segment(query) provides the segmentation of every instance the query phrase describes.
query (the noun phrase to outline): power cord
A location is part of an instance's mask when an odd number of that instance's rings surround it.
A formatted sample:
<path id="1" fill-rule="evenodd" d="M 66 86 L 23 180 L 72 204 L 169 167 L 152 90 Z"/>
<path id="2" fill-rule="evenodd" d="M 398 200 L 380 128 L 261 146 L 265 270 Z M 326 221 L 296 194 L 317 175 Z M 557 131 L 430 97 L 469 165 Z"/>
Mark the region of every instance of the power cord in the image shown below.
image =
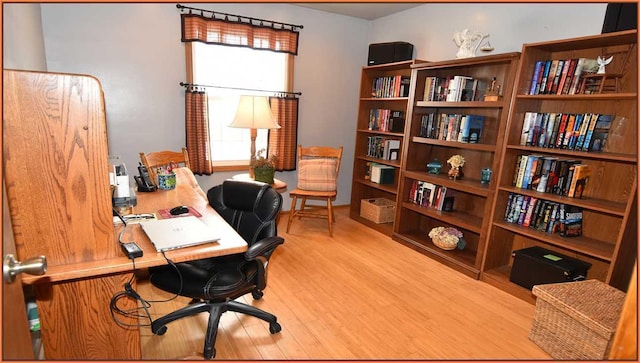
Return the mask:
<path id="1" fill-rule="evenodd" d="M 151 303 L 159 303 L 172 301 L 178 297 L 182 290 L 183 282 L 182 276 L 178 268 L 172 260 L 171 260 L 162 252 L 163 256 L 169 265 L 170 265 L 177 271 L 180 281 L 180 289 L 174 296 L 164 300 L 147 300 L 140 296 L 131 285 L 135 276 L 136 269 L 135 264 L 135 258 L 132 258 L 133 273 L 129 281 L 124 284 L 124 291 L 117 292 L 112 297 L 110 301 L 110 310 L 112 318 L 116 324 L 125 328 L 151 326 L 152 320 L 149 310 Z M 136 307 L 129 309 L 122 308 L 117 304 L 123 299 L 133 299 L 136 303 Z M 129 324 L 119 319 L 118 316 L 122 316 L 127 318 L 146 319 L 148 323 Z"/>

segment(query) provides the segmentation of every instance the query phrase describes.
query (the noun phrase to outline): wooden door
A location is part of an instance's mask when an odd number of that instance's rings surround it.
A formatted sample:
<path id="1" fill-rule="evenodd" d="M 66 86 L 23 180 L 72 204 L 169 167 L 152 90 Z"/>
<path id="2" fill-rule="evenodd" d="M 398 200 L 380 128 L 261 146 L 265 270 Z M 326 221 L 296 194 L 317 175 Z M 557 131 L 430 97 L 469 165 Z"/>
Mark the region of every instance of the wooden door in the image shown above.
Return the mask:
<path id="1" fill-rule="evenodd" d="M 3 319 L 2 360 L 33 360 L 35 358 L 28 324 L 23 289 L 20 275 L 11 283 L 3 282 L 3 306 L 2 315 Z M 13 254 L 15 257 L 15 244 L 7 200 L 5 187 L 3 182 L 3 223 L 2 227 L 3 235 L 3 258 L 8 254 Z"/>

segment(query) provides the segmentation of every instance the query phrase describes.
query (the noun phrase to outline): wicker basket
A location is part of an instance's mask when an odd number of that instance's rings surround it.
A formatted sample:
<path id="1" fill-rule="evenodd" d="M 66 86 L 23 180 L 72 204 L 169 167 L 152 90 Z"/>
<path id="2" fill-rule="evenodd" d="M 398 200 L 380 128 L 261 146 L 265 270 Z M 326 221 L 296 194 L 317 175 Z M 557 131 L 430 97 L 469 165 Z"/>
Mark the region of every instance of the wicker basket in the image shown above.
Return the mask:
<path id="1" fill-rule="evenodd" d="M 532 328 L 528 337 L 555 359 L 586 360 L 601 360 L 607 358 L 610 348 L 610 344 L 617 325 L 624 302 L 625 293 L 597 280 L 586 280 L 588 281 L 535 285 L 532 290 L 533 294 L 537 296 L 536 306 Z"/>
<path id="2" fill-rule="evenodd" d="M 432 238 L 433 243 L 438 247 L 444 250 L 453 250 L 457 248 L 457 243 L 448 243 L 441 239 L 436 237 L 437 238 Z"/>
<path id="3" fill-rule="evenodd" d="M 361 200 L 361 204 L 360 213 L 361 217 L 372 221 L 379 224 L 382 223 L 389 223 L 394 221 L 395 213 L 395 203 L 392 201 L 385 198 L 372 198 L 370 199 L 365 199 Z"/>

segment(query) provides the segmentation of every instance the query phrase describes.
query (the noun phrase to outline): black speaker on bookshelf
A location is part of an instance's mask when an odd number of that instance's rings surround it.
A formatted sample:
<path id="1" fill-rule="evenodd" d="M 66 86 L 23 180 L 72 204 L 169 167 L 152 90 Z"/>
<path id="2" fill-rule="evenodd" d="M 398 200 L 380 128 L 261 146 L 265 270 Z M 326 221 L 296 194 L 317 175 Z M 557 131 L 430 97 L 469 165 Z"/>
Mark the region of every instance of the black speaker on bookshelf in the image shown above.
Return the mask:
<path id="1" fill-rule="evenodd" d="M 413 45 L 406 42 L 389 42 L 387 43 L 375 43 L 369 45 L 368 65 L 375 65 L 409 60 L 413 59 Z"/>
<path id="2" fill-rule="evenodd" d="M 606 10 L 604 22 L 603 21 L 602 34 L 607 33 L 626 30 L 637 29 L 637 3 L 633 2 L 627 3 L 609 3 Z"/>

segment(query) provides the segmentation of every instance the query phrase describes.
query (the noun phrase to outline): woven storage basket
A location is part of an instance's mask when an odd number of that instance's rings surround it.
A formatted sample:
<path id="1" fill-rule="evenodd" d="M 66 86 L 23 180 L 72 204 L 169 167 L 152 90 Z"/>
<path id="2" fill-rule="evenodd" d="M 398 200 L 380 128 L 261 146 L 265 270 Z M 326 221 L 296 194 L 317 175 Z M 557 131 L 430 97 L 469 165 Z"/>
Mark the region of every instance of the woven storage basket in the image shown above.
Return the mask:
<path id="1" fill-rule="evenodd" d="M 625 297 L 624 293 L 608 285 L 597 280 L 539 285 L 533 287 L 532 292 L 537 297 L 534 318 L 529 338 L 548 353 L 555 359 L 586 360 L 601 360 L 607 358 L 610 348 L 610 344 L 620 316 Z"/>
<path id="2" fill-rule="evenodd" d="M 361 217 L 372 221 L 379 224 L 382 223 L 389 223 L 394 221 L 395 213 L 395 203 L 392 201 L 385 198 L 372 198 L 370 199 L 365 199 L 361 200 L 361 204 L 360 213 Z"/>

